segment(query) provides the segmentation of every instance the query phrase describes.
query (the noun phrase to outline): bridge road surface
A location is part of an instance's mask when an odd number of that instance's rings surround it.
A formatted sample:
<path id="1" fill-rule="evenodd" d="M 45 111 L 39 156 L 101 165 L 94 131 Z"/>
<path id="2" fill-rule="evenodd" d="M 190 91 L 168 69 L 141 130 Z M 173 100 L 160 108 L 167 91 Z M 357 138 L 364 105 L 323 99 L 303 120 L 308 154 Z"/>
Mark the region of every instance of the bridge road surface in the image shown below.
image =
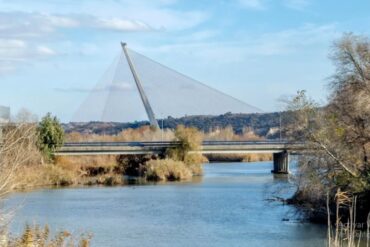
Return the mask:
<path id="1" fill-rule="evenodd" d="M 118 155 L 151 154 L 161 154 L 168 148 L 177 146 L 179 144 L 175 142 L 160 141 L 156 142 L 76 142 L 66 143 L 58 150 L 54 154 L 59 156 L 82 155 Z M 285 152 L 292 153 L 296 153 L 304 149 L 304 143 L 295 143 L 284 141 L 204 141 L 199 151 L 193 151 L 195 152 L 205 154 L 223 154 L 256 153 L 280 153 Z"/>

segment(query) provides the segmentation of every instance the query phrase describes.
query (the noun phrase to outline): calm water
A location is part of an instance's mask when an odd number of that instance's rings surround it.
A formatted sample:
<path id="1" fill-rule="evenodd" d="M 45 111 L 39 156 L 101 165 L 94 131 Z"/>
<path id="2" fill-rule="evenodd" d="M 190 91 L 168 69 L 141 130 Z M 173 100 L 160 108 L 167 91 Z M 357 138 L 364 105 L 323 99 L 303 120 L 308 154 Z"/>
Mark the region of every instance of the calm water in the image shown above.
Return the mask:
<path id="1" fill-rule="evenodd" d="M 12 230 L 16 232 L 20 231 L 26 222 L 33 223 L 47 224 L 54 229 L 67 229 L 77 234 L 86 231 L 93 233 L 93 246 L 231 246 L 285 246 L 325 246 L 325 240 L 326 229 L 317 225 L 297 223 L 294 209 L 289 206 L 284 206 L 277 202 L 272 202 L 267 199 L 277 196 L 289 196 L 292 192 L 288 180 L 275 177 L 270 173 L 272 166 L 270 162 L 252 163 L 212 164 L 205 165 L 205 175 L 191 182 L 183 183 L 172 183 L 157 185 L 135 185 L 107 188 L 57 189 L 44 190 L 28 193 L 22 193 L 16 194 L 8 201 L 8 205 L 21 204 L 13 223 Z"/>

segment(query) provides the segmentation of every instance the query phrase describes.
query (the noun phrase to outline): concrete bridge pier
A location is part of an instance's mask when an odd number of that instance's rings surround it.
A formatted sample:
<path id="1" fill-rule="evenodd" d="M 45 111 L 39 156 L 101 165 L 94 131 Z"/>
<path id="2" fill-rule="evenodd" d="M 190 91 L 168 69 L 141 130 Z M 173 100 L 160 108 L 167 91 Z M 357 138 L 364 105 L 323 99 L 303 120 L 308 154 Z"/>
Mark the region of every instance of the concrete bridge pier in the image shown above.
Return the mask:
<path id="1" fill-rule="evenodd" d="M 281 174 L 289 174 L 289 154 L 287 150 L 284 151 L 279 153 L 273 153 L 273 168 L 272 173 Z"/>

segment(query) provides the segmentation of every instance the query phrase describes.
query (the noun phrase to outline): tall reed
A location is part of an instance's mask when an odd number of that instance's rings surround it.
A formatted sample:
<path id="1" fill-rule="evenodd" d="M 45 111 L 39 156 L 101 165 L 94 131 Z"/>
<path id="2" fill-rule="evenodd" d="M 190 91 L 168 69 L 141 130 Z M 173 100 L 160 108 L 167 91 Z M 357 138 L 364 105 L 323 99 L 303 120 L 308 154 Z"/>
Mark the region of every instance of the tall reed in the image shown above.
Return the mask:
<path id="1" fill-rule="evenodd" d="M 330 200 L 329 193 L 327 196 L 327 213 L 328 217 L 327 221 L 328 225 L 327 241 L 328 247 L 358 247 L 366 241 L 366 247 L 369 247 L 370 239 L 369 231 L 370 223 L 370 214 L 368 215 L 366 236 L 362 230 L 363 225 L 359 225 L 356 221 L 357 196 L 351 197 L 345 192 L 338 190 L 335 196 L 335 211 L 335 225 L 333 226 L 331 222 Z M 349 216 L 347 222 L 343 223 L 342 220 L 341 213 L 340 215 L 341 210 L 349 210 Z"/>

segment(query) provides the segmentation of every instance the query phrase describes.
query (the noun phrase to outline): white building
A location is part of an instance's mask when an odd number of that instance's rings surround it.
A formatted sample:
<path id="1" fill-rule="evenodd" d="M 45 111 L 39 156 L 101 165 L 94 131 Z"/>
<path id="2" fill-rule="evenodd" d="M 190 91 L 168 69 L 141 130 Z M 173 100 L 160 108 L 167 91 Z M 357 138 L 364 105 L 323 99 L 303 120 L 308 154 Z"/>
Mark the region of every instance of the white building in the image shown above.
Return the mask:
<path id="1" fill-rule="evenodd" d="M 2 137 L 2 125 L 10 122 L 10 109 L 9 107 L 1 106 L 0 107 L 0 141 Z"/>
<path id="2" fill-rule="evenodd" d="M 1 106 L 0 107 L 0 124 L 7 123 L 10 121 L 10 109 L 9 107 Z"/>

